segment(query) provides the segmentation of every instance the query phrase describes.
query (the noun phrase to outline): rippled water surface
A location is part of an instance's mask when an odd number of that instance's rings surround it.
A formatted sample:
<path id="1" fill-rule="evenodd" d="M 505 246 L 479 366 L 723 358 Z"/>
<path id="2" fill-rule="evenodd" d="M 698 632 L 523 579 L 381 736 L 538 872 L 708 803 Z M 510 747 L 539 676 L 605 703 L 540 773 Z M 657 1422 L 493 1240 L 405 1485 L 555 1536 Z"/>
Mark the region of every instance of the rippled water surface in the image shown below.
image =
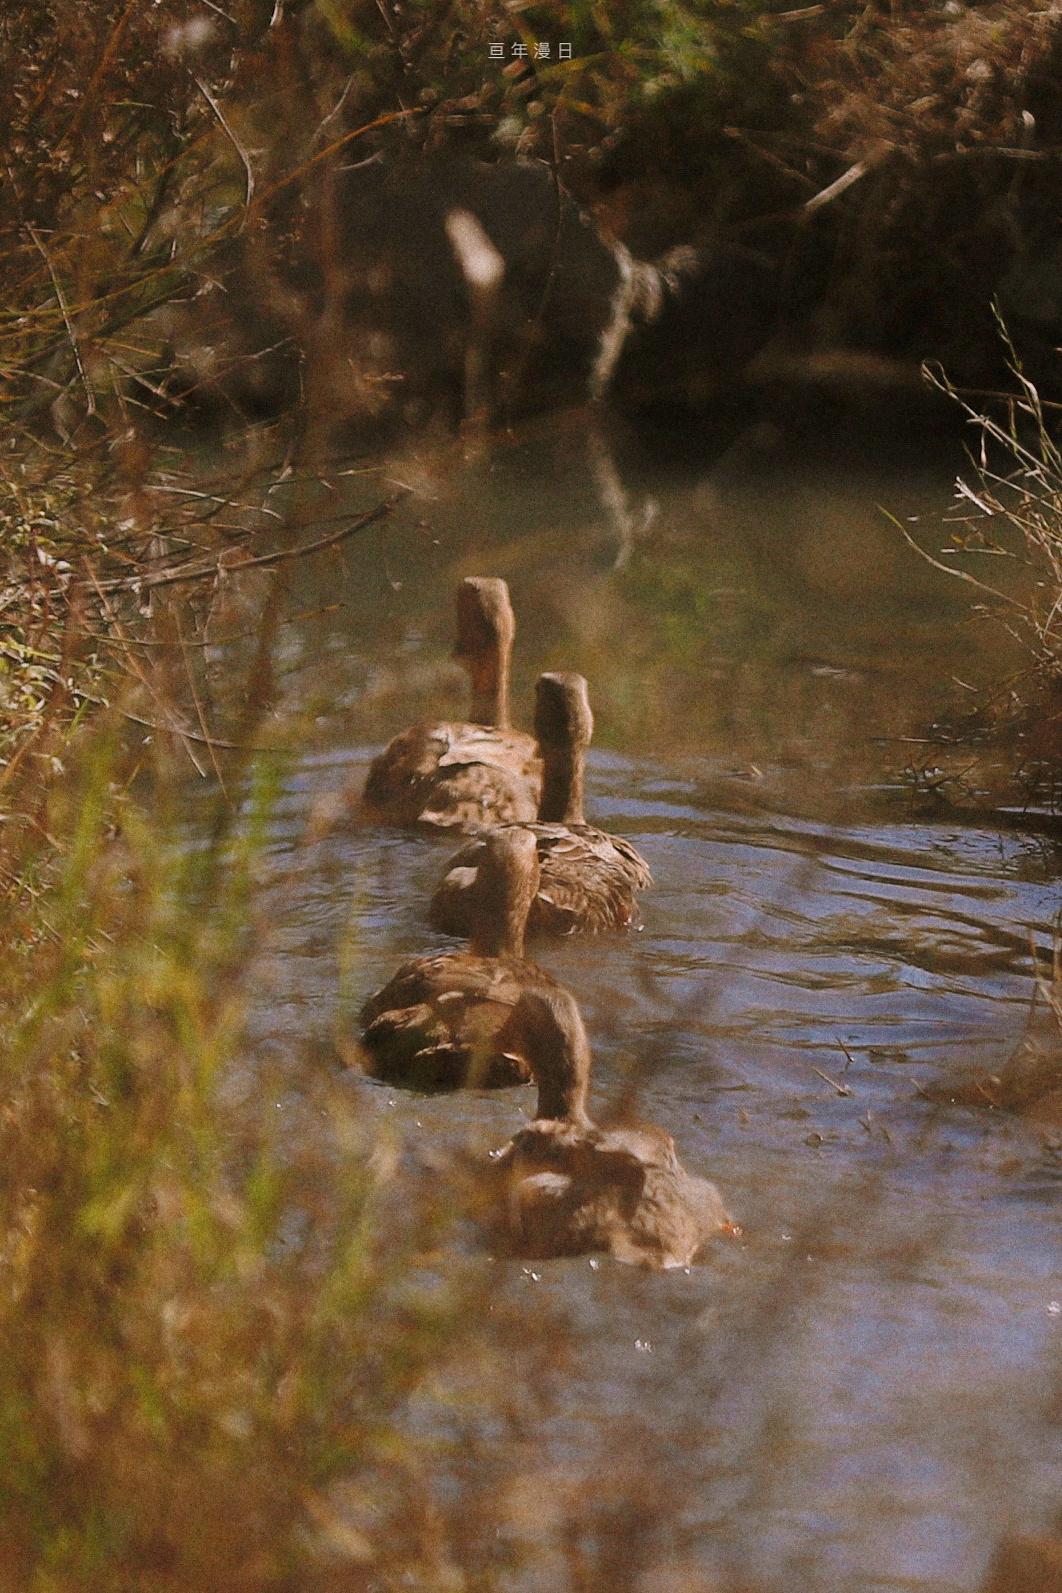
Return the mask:
<path id="1" fill-rule="evenodd" d="M 299 841 L 320 798 L 362 778 L 370 756 L 397 729 L 418 718 L 462 714 L 464 692 L 447 661 L 454 582 L 469 572 L 507 576 L 517 612 L 516 719 L 527 724 L 533 677 L 546 667 L 586 673 L 598 721 L 587 786 L 589 816 L 637 842 L 657 877 L 637 936 L 542 945 L 535 955 L 579 996 L 593 1044 L 599 1105 L 638 1063 L 646 1069 L 640 1111 L 672 1130 L 688 1166 L 715 1176 L 746 1232 L 685 1274 L 653 1276 L 607 1262 L 493 1263 L 531 1311 L 558 1305 L 576 1327 L 564 1404 L 534 1436 L 542 1465 L 592 1469 L 633 1451 L 670 1500 L 672 1555 L 770 1589 L 949 1592 L 973 1588 L 998 1532 L 1046 1523 L 1058 1499 L 1059 1248 L 1057 1152 L 1017 1121 L 934 1107 L 919 1090 L 1001 1064 L 1023 1031 L 1031 992 L 1031 942 L 1046 949 L 1058 903 L 1056 846 L 1022 830 L 956 822 L 912 801 L 897 773 L 924 758 L 915 737 L 956 686 L 1003 663 L 990 632 L 970 624 L 962 590 L 918 561 L 878 506 L 886 506 L 937 551 L 951 463 L 884 472 L 810 442 L 756 434 L 696 468 L 627 462 L 610 476 L 577 417 L 461 468 L 423 454 L 393 467 L 416 491 L 391 521 L 300 570 L 282 635 L 286 694 L 316 717 L 314 744 L 288 774 L 269 837 L 277 916 L 255 994 L 247 1087 L 265 1059 L 286 1060 L 292 1132 L 300 1132 L 299 1071 L 405 955 L 435 946 L 423 906 L 450 848 L 445 839 L 345 824 L 312 847 Z M 501 1144 L 529 1109 L 529 1090 L 428 1100 L 352 1078 L 365 1109 L 398 1124 L 411 1149 Z M 518 1586 L 556 1586 L 548 1563 Z"/>

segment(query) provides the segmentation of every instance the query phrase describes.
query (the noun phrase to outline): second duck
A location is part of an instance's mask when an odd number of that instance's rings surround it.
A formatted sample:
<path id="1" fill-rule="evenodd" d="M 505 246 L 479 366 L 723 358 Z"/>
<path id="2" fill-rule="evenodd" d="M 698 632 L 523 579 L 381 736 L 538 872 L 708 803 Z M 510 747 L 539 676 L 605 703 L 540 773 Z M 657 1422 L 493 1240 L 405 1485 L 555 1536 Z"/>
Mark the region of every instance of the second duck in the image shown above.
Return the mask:
<path id="1" fill-rule="evenodd" d="M 593 722 L 586 679 L 577 673 L 561 672 L 540 675 L 536 689 L 535 732 L 544 769 L 538 822 L 509 826 L 534 836 L 541 875 L 528 920 L 528 930 L 554 934 L 629 929 L 637 920 L 636 892 L 653 884 L 649 867 L 632 843 L 586 824 L 584 812 L 585 755 L 592 736 Z M 449 933 L 468 934 L 472 922 L 485 843 L 475 840 L 454 855 L 430 905 L 432 925 Z"/>

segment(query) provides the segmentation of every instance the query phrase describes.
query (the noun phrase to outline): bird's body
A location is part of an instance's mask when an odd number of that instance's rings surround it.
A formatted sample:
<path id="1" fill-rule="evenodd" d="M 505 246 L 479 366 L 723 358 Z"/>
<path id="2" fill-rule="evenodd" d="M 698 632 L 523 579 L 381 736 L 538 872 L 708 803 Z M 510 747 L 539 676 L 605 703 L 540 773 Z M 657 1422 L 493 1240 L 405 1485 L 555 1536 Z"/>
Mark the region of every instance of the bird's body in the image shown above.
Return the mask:
<path id="1" fill-rule="evenodd" d="M 540 868 L 540 884 L 528 918 L 530 931 L 558 934 L 628 929 L 637 921 L 636 892 L 653 884 L 649 868 L 632 843 L 586 824 L 583 811 L 584 760 L 593 725 L 584 678 L 574 674 L 547 674 L 540 677 L 536 695 L 536 730 L 543 761 L 543 787 L 537 822 L 521 823 L 535 838 Z M 431 921 L 440 929 L 461 935 L 468 932 L 483 843 L 474 841 L 454 855 L 431 903 Z"/>
<path id="2" fill-rule="evenodd" d="M 679 1163 L 671 1135 L 656 1129 L 583 1127 L 566 1122 L 536 1121 L 513 1137 L 496 1162 L 505 1183 L 511 1237 L 523 1255 L 542 1257 L 603 1251 L 624 1262 L 665 1269 L 690 1265 L 707 1238 L 726 1227 L 729 1219 L 717 1189 L 709 1181 L 688 1174 Z"/>
<path id="3" fill-rule="evenodd" d="M 521 732 L 466 722 L 433 722 L 413 726 L 397 735 L 371 766 L 364 793 L 366 806 L 386 815 L 389 821 L 405 826 L 421 823 L 441 828 L 475 830 L 499 823 L 518 822 L 535 817 L 542 769 L 533 737 Z"/>
<path id="4" fill-rule="evenodd" d="M 535 837 L 540 867 L 540 884 L 528 918 L 530 932 L 562 934 L 628 929 L 638 921 L 635 893 L 653 883 L 647 864 L 631 843 L 585 824 L 562 825 L 536 822 L 520 825 Z M 474 840 L 454 855 L 431 903 L 431 923 L 449 933 L 464 934 L 471 919 L 471 902 L 483 846 Z"/>
<path id="5" fill-rule="evenodd" d="M 455 655 L 470 673 L 472 691 L 469 720 L 429 722 L 415 725 L 398 734 L 372 762 L 364 790 L 364 805 L 371 818 L 405 826 L 419 824 L 475 831 L 497 824 L 535 818 L 541 787 L 541 766 L 534 738 L 509 727 L 509 671 L 515 624 L 505 581 L 477 576 L 461 582 L 457 596 L 458 631 Z"/>
<path id="6" fill-rule="evenodd" d="M 371 1073 L 384 1080 L 426 1090 L 443 1090 L 464 1087 L 501 1087 L 528 1082 L 532 1076 L 530 1063 L 517 1037 L 506 1034 L 515 1005 L 528 985 L 549 977 L 526 959 L 482 956 L 463 951 L 415 959 L 404 965 L 362 1008 L 363 1044 L 372 1059 Z"/>
<path id="7" fill-rule="evenodd" d="M 523 1038 L 511 1025 L 512 1013 L 527 989 L 554 984 L 548 975 L 523 956 L 527 913 L 539 880 L 534 841 L 517 827 L 491 831 L 486 838 L 471 947 L 466 951 L 434 954 L 409 961 L 364 1006 L 361 1012 L 366 1070 L 381 1079 L 422 1089 L 504 1086 L 524 1082 L 532 1076 L 532 1064 Z"/>
<path id="8" fill-rule="evenodd" d="M 604 1251 L 620 1261 L 661 1269 L 688 1266 L 709 1237 L 733 1227 L 719 1192 L 710 1181 L 688 1174 L 679 1162 L 672 1137 L 656 1126 L 598 1126 L 586 1114 L 591 1052 L 573 997 L 559 988 L 525 991 L 513 1013 L 511 1027 L 526 1048 L 540 1089 L 536 1119 L 512 1138 L 493 1160 L 492 1175 L 497 1181 L 494 1214 L 518 1254 L 541 1257 Z"/>

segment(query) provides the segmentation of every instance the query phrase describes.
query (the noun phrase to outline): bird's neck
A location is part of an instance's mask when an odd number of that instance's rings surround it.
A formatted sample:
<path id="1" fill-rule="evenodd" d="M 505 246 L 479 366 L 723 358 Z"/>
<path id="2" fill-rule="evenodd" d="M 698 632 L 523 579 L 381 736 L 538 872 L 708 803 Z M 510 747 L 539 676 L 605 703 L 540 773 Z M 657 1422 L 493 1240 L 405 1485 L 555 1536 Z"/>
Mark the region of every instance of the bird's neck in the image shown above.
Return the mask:
<path id="1" fill-rule="evenodd" d="M 540 1070 L 538 1101 L 536 1117 L 540 1119 L 566 1121 L 581 1127 L 590 1126 L 590 1120 L 587 1108 L 589 1081 L 589 1059 L 566 1052 L 554 1065 Z"/>
<path id="2" fill-rule="evenodd" d="M 498 908 L 482 913 L 470 939 L 470 949 L 474 955 L 488 957 L 507 957 L 519 959 L 524 956 L 526 924 L 529 903 L 522 899 L 509 902 Z"/>
<path id="3" fill-rule="evenodd" d="M 469 718 L 472 723 L 493 726 L 500 729 L 509 729 L 509 688 L 510 666 L 508 652 L 503 648 L 497 646 L 471 662 L 470 670 L 472 691 Z"/>
<path id="4" fill-rule="evenodd" d="M 546 746 L 543 750 L 543 781 L 538 816 L 540 822 L 572 825 L 584 823 L 584 777 L 585 751 L 581 745 L 569 745 L 561 747 Z"/>

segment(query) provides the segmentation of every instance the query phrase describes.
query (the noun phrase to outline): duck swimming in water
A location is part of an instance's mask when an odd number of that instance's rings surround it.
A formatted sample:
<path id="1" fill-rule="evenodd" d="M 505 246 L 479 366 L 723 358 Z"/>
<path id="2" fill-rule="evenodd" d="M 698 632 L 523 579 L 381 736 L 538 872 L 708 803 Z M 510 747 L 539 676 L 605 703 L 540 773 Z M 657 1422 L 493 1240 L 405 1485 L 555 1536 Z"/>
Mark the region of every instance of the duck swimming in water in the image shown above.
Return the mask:
<path id="1" fill-rule="evenodd" d="M 719 1232 L 736 1232 L 715 1185 L 682 1169 L 671 1136 L 655 1126 L 603 1128 L 593 1123 L 586 1109 L 592 1057 L 578 1007 L 569 993 L 559 987 L 526 990 L 514 1011 L 512 1027 L 530 1058 L 539 1089 L 536 1119 L 495 1155 L 492 1171 L 500 1183 L 496 1213 L 518 1253 L 532 1258 L 605 1251 L 620 1261 L 661 1269 L 688 1266 L 704 1243 Z"/>
<path id="2" fill-rule="evenodd" d="M 472 691 L 468 721 L 421 723 L 401 732 L 371 763 L 363 799 L 372 816 L 401 825 L 424 824 L 473 830 L 536 817 L 542 772 L 534 739 L 509 727 L 509 673 L 515 623 L 506 582 L 498 578 L 474 577 L 461 581 L 457 594 L 457 640 L 454 655 L 470 674 Z"/>
<path id="3" fill-rule="evenodd" d="M 535 730 L 543 763 L 543 782 L 537 822 L 520 827 L 535 836 L 541 876 L 529 918 L 529 930 L 557 934 L 627 929 L 637 920 L 636 892 L 653 884 L 648 865 L 630 842 L 587 825 L 584 814 L 584 766 L 593 727 L 586 680 L 577 673 L 544 673 L 536 687 Z M 467 934 L 483 843 L 477 840 L 456 853 L 432 900 L 429 917 L 434 926 L 449 933 Z"/>
<path id="4" fill-rule="evenodd" d="M 391 981 L 366 1002 L 361 1012 L 366 1071 L 386 1081 L 426 1090 L 509 1086 L 532 1078 L 532 1062 L 521 1036 L 511 1029 L 513 1010 L 528 988 L 554 985 L 548 974 L 523 957 L 527 914 L 538 884 L 539 873 L 534 838 L 516 827 L 489 832 L 484 843 L 470 949 L 419 958 L 400 968 Z"/>

